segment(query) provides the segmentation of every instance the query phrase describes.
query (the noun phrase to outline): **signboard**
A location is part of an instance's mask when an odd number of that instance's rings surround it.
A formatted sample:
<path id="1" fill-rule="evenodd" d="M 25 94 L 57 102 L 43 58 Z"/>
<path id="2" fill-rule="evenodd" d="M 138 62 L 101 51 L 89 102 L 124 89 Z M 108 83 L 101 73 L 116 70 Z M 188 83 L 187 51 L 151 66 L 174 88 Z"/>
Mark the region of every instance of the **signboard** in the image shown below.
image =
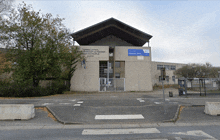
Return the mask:
<path id="1" fill-rule="evenodd" d="M 128 56 L 149 56 L 149 49 L 128 49 Z"/>

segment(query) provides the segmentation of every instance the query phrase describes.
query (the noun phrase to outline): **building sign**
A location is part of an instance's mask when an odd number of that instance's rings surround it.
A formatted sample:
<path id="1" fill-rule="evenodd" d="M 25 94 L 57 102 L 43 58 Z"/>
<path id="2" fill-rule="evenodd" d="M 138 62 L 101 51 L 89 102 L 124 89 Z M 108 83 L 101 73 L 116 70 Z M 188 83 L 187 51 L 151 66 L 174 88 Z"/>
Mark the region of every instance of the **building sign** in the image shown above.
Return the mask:
<path id="1" fill-rule="evenodd" d="M 149 56 L 149 49 L 128 49 L 128 56 Z"/>
<path id="2" fill-rule="evenodd" d="M 105 53 L 105 51 L 100 51 L 97 49 L 83 49 L 82 53 L 83 51 L 83 54 L 87 55 L 87 57 L 94 57 L 94 55 L 99 55 L 101 53 Z"/>

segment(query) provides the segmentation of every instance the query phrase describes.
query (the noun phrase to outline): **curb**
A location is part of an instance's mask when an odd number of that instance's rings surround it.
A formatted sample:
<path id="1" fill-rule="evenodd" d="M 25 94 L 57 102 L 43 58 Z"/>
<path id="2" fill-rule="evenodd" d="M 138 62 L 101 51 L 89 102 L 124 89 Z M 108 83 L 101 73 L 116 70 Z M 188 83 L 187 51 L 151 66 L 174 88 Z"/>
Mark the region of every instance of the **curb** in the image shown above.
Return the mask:
<path id="1" fill-rule="evenodd" d="M 46 107 L 51 114 L 55 117 L 58 122 L 65 125 L 68 124 L 78 124 L 78 125 L 83 123 L 77 122 L 72 122 L 64 121 L 57 116 L 55 114 L 49 107 L 50 106 L 46 106 Z"/>

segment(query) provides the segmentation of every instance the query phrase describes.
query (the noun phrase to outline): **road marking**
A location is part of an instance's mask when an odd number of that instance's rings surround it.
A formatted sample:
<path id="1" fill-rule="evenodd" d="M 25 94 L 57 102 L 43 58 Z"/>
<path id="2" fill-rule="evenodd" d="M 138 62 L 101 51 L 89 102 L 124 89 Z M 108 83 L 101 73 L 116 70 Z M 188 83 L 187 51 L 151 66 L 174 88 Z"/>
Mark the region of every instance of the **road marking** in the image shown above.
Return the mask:
<path id="1" fill-rule="evenodd" d="M 138 101 L 141 102 L 146 102 L 141 98 L 137 98 Z"/>
<path id="2" fill-rule="evenodd" d="M 167 139 L 139 139 L 142 140 L 169 140 Z"/>
<path id="3" fill-rule="evenodd" d="M 179 137 L 175 137 L 176 140 L 183 140 Z"/>
<path id="4" fill-rule="evenodd" d="M 42 104 L 43 106 L 46 105 L 52 105 L 54 103 L 46 103 Z"/>
<path id="5" fill-rule="evenodd" d="M 77 100 L 75 99 L 69 101 L 73 101 L 73 102 Z"/>
<path id="6" fill-rule="evenodd" d="M 65 105 L 72 104 L 70 103 L 60 103 L 58 104 Z"/>
<path id="7" fill-rule="evenodd" d="M 215 138 L 210 135 L 209 135 L 201 130 L 194 130 L 194 131 L 180 132 L 174 132 L 170 134 L 186 135 L 196 136 L 203 137 L 207 137 L 212 139 L 215 140 Z"/>
<path id="8" fill-rule="evenodd" d="M 82 104 L 75 104 L 72 106 L 80 106 Z"/>
<path id="9" fill-rule="evenodd" d="M 110 135 L 125 134 L 138 134 L 153 133 L 160 133 L 160 131 L 155 128 L 140 128 L 138 129 L 84 129 L 82 133 L 82 135 Z"/>
<path id="10" fill-rule="evenodd" d="M 144 119 L 144 118 L 141 114 L 138 114 L 134 115 L 96 115 L 95 118 L 96 120 L 111 119 Z"/>
<path id="11" fill-rule="evenodd" d="M 83 101 L 79 101 L 76 103 L 80 104 L 84 102 Z"/>
<path id="12" fill-rule="evenodd" d="M 161 104 L 163 102 L 153 102 L 156 104 Z"/>

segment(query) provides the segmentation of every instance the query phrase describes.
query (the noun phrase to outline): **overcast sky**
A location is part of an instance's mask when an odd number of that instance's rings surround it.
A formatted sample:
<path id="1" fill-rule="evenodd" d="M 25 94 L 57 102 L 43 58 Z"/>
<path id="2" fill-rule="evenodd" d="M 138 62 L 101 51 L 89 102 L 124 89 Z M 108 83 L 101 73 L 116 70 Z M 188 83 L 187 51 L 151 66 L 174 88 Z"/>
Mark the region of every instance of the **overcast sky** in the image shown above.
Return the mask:
<path id="1" fill-rule="evenodd" d="M 54 17 L 58 14 L 61 18 L 65 18 L 64 24 L 73 32 L 75 32 L 102 21 L 112 17 L 117 19 L 129 25 L 153 36 L 150 41 L 150 45 L 152 49 L 152 60 L 155 61 L 167 62 L 184 63 L 204 63 L 209 62 L 215 66 L 220 66 L 220 1 L 200 1 L 196 0 L 180 1 L 148 1 L 150 0 L 130 1 L 121 0 L 113 1 L 108 0 L 102 1 L 95 1 L 91 0 L 87 1 L 83 0 L 67 0 L 69 1 L 61 0 L 22 0 L 28 4 L 32 4 L 35 11 L 41 10 L 42 14 L 51 13 Z M 21 3 L 21 0 L 16 0 L 15 4 Z"/>

